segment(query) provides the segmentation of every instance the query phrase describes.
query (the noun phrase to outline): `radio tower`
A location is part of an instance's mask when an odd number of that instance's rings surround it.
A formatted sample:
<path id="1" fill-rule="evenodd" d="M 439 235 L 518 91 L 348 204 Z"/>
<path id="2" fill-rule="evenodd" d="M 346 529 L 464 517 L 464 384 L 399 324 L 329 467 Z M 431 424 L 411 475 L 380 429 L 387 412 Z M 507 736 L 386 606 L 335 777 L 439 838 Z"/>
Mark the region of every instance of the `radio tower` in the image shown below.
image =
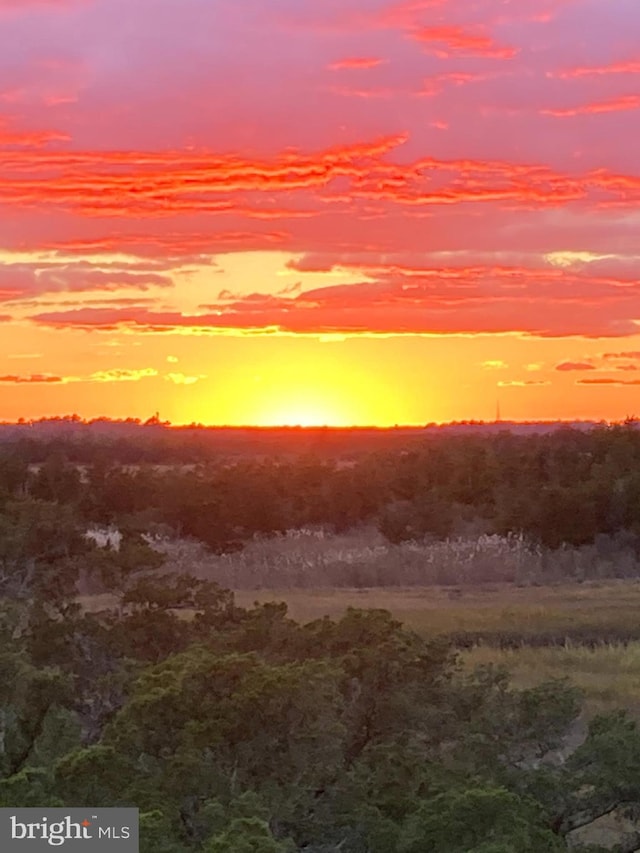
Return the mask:
<path id="1" fill-rule="evenodd" d="M 500 405 L 499 400 L 497 400 L 496 405 L 496 418 L 495 422 L 500 424 L 501 420 Z"/>

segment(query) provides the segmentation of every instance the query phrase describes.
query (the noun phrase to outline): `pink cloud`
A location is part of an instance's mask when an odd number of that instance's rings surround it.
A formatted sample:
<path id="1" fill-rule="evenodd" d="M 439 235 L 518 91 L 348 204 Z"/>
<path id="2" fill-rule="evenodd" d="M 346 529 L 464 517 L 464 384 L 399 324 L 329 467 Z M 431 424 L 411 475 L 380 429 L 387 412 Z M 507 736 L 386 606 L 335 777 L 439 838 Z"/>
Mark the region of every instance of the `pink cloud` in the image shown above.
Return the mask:
<path id="1" fill-rule="evenodd" d="M 21 300 L 21 312 L 79 313 L 59 322 L 94 328 L 129 323 L 140 330 L 193 327 L 216 330 L 222 322 L 241 329 L 328 330 L 387 330 L 401 334 L 434 330 L 514 330 L 532 334 L 626 335 L 635 331 L 638 271 L 636 211 L 640 201 L 635 125 L 640 100 L 624 75 L 637 74 L 635 32 L 640 10 L 618 18 L 596 3 L 523 0 L 516 2 L 433 0 L 327 2 L 246 0 L 246 4 L 162 0 L 163 14 L 152 14 L 152 0 L 128 4 L 126 28 L 108 0 L 58 5 L 70 15 L 43 15 L 44 5 L 18 4 L 36 13 L 3 15 L 3 49 L 0 60 L 0 219 L 1 249 L 58 251 L 55 264 L 0 268 L 0 298 Z M 221 308 L 204 292 L 196 298 L 213 306 L 202 315 L 183 305 L 180 287 L 170 290 L 169 308 L 98 297 L 127 288 L 141 292 L 170 284 L 173 271 L 182 264 L 206 265 L 214 254 L 246 251 L 291 252 L 319 270 L 342 266 L 362 284 L 310 293 L 308 277 L 299 292 L 276 293 L 276 302 L 262 302 L 240 293 Z M 615 255 L 554 270 L 544 259 L 552 251 Z M 95 255 L 134 255 L 146 268 L 96 262 Z M 548 119 L 600 113 L 608 118 L 589 121 L 589 133 L 577 122 Z M 54 310 L 42 307 L 43 292 L 64 295 Z M 86 266 L 62 263 L 63 253 Z M 582 38 L 568 41 L 565 33 L 579 30 Z"/>
<path id="2" fill-rule="evenodd" d="M 0 264 L 0 300 L 14 300 L 40 294 L 60 292 L 73 292 L 93 290 L 100 291 L 116 291 L 127 288 L 145 291 L 152 287 L 172 287 L 172 279 L 165 275 L 147 270 L 133 271 L 116 267 L 112 270 L 98 269 L 89 263 L 82 261 L 76 264 L 51 263 L 31 264 L 22 263 L 10 264 Z"/>
<path id="3" fill-rule="evenodd" d="M 36 277 L 40 293 L 56 291 L 99 290 L 111 291 L 126 288 L 133 288 L 139 290 L 146 290 L 150 287 L 172 287 L 172 280 L 167 276 L 148 272 L 140 273 L 123 270 L 116 270 L 112 272 L 99 269 L 68 268 L 61 269 L 49 268 Z"/>
<path id="4" fill-rule="evenodd" d="M 402 144 L 407 137 L 397 135 L 368 142 L 333 147 L 314 156 L 289 151 L 270 161 L 257 161 L 232 155 L 140 152 L 54 152 L 43 154 L 17 152 L 4 158 L 8 166 L 21 174 L 21 181 L 0 178 L 0 198 L 18 206 L 51 205 L 72 209 L 85 216 L 134 217 L 165 216 L 186 213 L 235 213 L 239 215 L 273 218 L 274 212 L 238 202 L 231 194 L 257 192 L 289 193 L 300 190 L 319 190 L 334 180 L 368 175 L 371 164 Z M 277 216 L 300 216 L 300 211 L 284 209 Z"/>
<path id="5" fill-rule="evenodd" d="M 54 130 L 44 130 L 32 131 L 11 129 L 11 123 L 4 117 L 0 115 L 0 146 L 14 146 L 20 148 L 40 148 L 51 143 L 69 141 L 70 137 L 68 134 Z M 4 157 L 9 158 L 5 151 Z"/>
<path id="6" fill-rule="evenodd" d="M 182 231 L 163 233 L 159 231 L 144 234 L 120 232 L 112 236 L 47 242 L 38 247 L 62 252 L 66 254 L 86 255 L 95 252 L 117 253 L 121 251 L 143 258 L 161 259 L 166 263 L 184 263 L 188 261 L 198 262 L 209 253 L 225 253 L 235 251 L 277 249 L 291 240 L 291 234 L 285 231 L 240 230 L 204 233 Z"/>
<path id="7" fill-rule="evenodd" d="M 375 68 L 384 64 L 385 60 L 373 57 L 348 57 L 343 59 L 335 61 L 329 64 L 328 68 L 335 71 L 342 70 L 363 70 Z"/>
<path id="8" fill-rule="evenodd" d="M 540 337 L 581 335 L 615 337 L 635 334 L 639 286 L 622 286 L 614 280 L 593 278 L 550 267 L 532 270 L 508 267 L 446 267 L 413 269 L 395 265 L 361 269 L 363 276 L 372 278 L 353 284 L 335 284 L 304 291 L 292 288 L 288 294 L 252 293 L 239 297 L 223 290 L 216 302 L 200 306 L 201 314 L 185 314 L 178 311 L 158 311 L 141 308 L 86 308 L 75 311 L 47 311 L 31 317 L 34 322 L 59 328 L 110 329 L 122 326 L 140 330 L 169 331 L 186 327 L 214 332 L 224 329 L 255 330 L 273 329 L 288 333 L 405 334 L 486 333 L 520 332 Z"/>
<path id="9" fill-rule="evenodd" d="M 441 45 L 437 50 L 437 54 L 441 56 L 457 55 L 478 56 L 486 58 L 511 59 L 518 53 L 517 48 L 499 45 L 488 35 L 479 29 L 471 30 L 455 25 L 436 25 L 423 27 L 412 32 L 410 37 L 424 45 Z"/>
<path id="10" fill-rule="evenodd" d="M 581 115 L 598 114 L 631 110 L 635 110 L 640 108 L 640 95 L 624 95 L 604 101 L 590 103 L 568 108 L 556 108 L 542 109 L 540 114 L 558 117 L 571 117 Z"/>
<path id="11" fill-rule="evenodd" d="M 595 77 L 622 74 L 640 74 L 640 60 L 630 60 L 628 61 L 616 62 L 608 65 L 592 66 L 580 66 L 549 72 L 549 76 L 553 76 L 563 79 L 568 79 L 597 76 Z"/>

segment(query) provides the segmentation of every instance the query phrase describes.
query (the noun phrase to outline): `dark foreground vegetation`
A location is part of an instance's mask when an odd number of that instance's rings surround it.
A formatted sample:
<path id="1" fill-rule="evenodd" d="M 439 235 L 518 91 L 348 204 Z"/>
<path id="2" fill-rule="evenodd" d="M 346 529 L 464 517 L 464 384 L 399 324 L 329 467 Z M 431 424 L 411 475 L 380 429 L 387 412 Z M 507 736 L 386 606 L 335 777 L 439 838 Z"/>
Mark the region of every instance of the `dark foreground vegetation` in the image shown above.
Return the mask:
<path id="1" fill-rule="evenodd" d="M 579 693 L 561 681 L 514 691 L 503 673 L 488 667 L 463 675 L 445 641 L 421 639 L 380 610 L 351 610 L 341 619 L 298 624 L 276 603 L 240 609 L 231 594 L 210 582 L 142 570 L 146 548 L 140 544 L 135 579 L 130 574 L 131 550 L 99 552 L 43 511 L 30 530 L 5 520 L 2 557 L 4 596 L 0 613 L 0 724 L 0 806 L 135 806 L 141 809 L 142 850 L 146 853 L 283 853 L 287 851 L 363 853 L 538 853 L 567 850 L 573 831 L 616 811 L 634 814 L 640 809 L 640 731 L 632 720 L 618 713 L 594 718 L 585 742 L 563 761 L 561 750 L 581 709 Z M 112 579 L 115 605 L 98 613 L 82 612 L 72 589 L 80 566 L 93 565 Z M 640 833 L 630 832 L 618 850 L 632 851 L 640 844 Z"/>
<path id="2" fill-rule="evenodd" d="M 339 462 L 315 457 L 213 460 L 191 467 L 126 466 L 97 446 L 83 462 L 52 447 L 36 466 L 22 440 L 4 445 L 0 466 L 0 806 L 135 806 L 141 809 L 142 850 L 146 853 L 426 853 L 541 853 L 578 848 L 576 832 L 608 815 L 627 816 L 629 832 L 618 837 L 618 853 L 640 849 L 640 730 L 631 718 L 616 712 L 593 718 L 584 743 L 571 743 L 582 706 L 579 692 L 561 680 L 514 690 L 504 672 L 486 665 L 472 672 L 460 666 L 446 637 L 425 638 L 402 626 L 383 610 L 350 610 L 342 617 L 297 624 L 277 602 L 239 608 L 232 593 L 210 581 L 167 571 L 163 555 L 142 535 L 158 529 L 199 539 L 215 552 L 234 551 L 251 538 L 315 524 L 341 531 L 368 521 L 394 542 L 443 537 L 462 529 L 523 536 L 534 547 L 584 546 L 600 537 L 619 538 L 633 551 L 640 535 L 640 433 L 629 425 L 583 433 L 574 429 L 525 438 L 511 435 L 448 437 Z M 118 548 L 101 548 L 84 535 L 90 525 L 112 523 L 123 532 Z M 105 608 L 89 613 L 77 600 L 83 584 L 108 594 Z"/>

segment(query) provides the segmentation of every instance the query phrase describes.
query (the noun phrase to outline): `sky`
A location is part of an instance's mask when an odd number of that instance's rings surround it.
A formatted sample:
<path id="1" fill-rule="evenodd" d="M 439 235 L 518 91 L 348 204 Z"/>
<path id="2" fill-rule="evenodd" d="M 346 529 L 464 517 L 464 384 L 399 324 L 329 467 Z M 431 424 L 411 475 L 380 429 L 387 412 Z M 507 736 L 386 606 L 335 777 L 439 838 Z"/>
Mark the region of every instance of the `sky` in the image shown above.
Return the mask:
<path id="1" fill-rule="evenodd" d="M 495 418 L 518 420 L 578 419 L 617 420 L 640 413 L 640 2 L 635 0 L 181 0 L 0 0 L 0 420 L 61 415 L 160 418 L 176 423 L 243 425 L 392 425 Z"/>

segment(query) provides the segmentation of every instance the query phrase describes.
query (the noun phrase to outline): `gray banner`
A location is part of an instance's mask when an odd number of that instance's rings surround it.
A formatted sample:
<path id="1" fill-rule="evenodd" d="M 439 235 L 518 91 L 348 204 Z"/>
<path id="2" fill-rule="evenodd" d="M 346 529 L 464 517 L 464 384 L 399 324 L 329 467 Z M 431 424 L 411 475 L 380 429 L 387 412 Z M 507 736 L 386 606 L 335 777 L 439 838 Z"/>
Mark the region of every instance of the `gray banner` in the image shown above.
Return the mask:
<path id="1" fill-rule="evenodd" d="M 138 808 L 42 808 L 0 808 L 0 852 L 5 853 L 49 853 L 55 849 L 75 853 L 139 853 L 138 832 Z"/>

